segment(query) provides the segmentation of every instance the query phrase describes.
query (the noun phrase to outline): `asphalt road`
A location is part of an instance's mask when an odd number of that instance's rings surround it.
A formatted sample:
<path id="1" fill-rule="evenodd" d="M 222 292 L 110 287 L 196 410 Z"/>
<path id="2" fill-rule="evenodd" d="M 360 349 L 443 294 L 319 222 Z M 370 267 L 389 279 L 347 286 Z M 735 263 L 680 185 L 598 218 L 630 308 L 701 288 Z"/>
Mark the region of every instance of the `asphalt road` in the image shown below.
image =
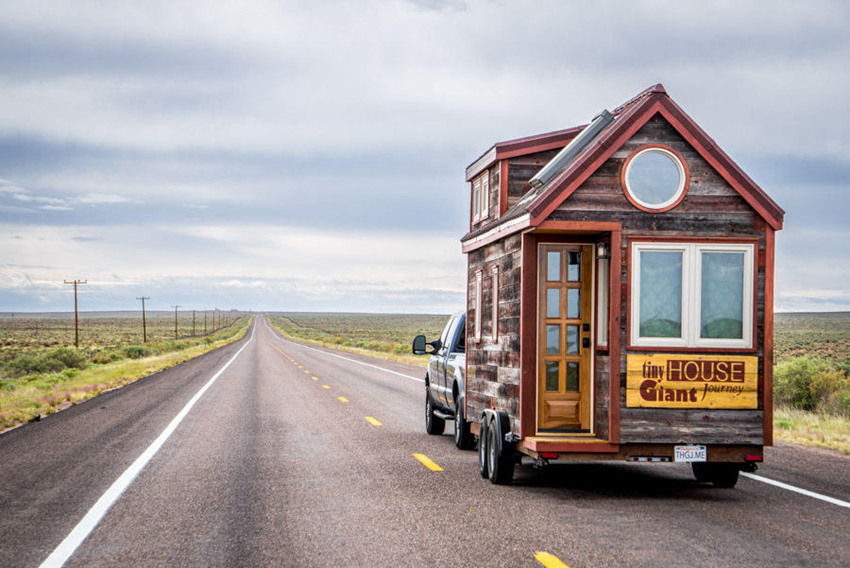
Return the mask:
<path id="1" fill-rule="evenodd" d="M 744 477 L 735 489 L 722 490 L 694 481 L 687 466 L 673 464 L 576 463 L 539 470 L 522 466 L 511 487 L 493 486 L 478 476 L 475 453 L 455 449 L 449 424 L 443 437 L 424 434 L 422 369 L 283 341 L 258 319 L 254 336 L 0 436 L 0 567 L 38 566 L 51 555 L 117 480 L 158 437 L 204 385 L 210 385 L 68 559 L 65 566 L 541 566 L 535 555 L 544 551 L 569 566 L 850 566 L 850 509 Z M 784 445 L 769 449 L 758 475 L 850 502 L 850 458 L 830 452 Z M 422 453 L 443 469 L 433 472 L 413 455 Z M 233 362 L 209 384 L 229 360 Z"/>

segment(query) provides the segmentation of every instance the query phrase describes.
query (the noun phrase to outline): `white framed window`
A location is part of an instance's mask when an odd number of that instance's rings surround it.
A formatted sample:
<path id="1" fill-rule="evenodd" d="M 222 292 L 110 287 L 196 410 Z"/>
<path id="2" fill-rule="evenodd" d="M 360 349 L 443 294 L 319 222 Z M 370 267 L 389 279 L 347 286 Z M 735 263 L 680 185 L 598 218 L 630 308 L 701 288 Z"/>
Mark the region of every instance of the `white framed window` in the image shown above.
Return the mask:
<path id="1" fill-rule="evenodd" d="M 497 342 L 498 340 L 499 325 L 498 327 L 499 315 L 498 307 L 499 303 L 499 270 L 498 266 L 494 266 L 491 271 L 491 281 L 492 289 L 491 293 L 492 297 L 492 339 Z"/>
<path id="2" fill-rule="evenodd" d="M 475 296 L 474 301 L 475 310 L 474 331 L 474 337 L 476 341 L 480 341 L 481 337 L 482 321 L 482 311 L 483 304 L 482 291 L 483 275 L 481 270 L 476 272 L 475 288 L 474 291 Z"/>
<path id="3" fill-rule="evenodd" d="M 488 218 L 489 216 L 489 196 L 490 192 L 489 177 L 489 170 L 485 172 L 473 180 L 472 189 L 472 222 L 475 223 Z"/>
<path id="4" fill-rule="evenodd" d="M 597 259 L 597 296 L 598 300 L 597 325 L 597 345 L 603 347 L 608 346 L 608 305 L 609 299 L 608 295 L 609 287 L 609 259 Z"/>
<path id="5" fill-rule="evenodd" d="M 472 199 L 472 221 L 473 223 L 477 222 L 480 218 L 481 185 L 481 179 L 480 177 L 473 180 Z"/>
<path id="6" fill-rule="evenodd" d="M 687 168 L 681 156 L 671 148 L 659 145 L 652 145 L 640 149 L 627 158 L 623 169 L 622 182 L 627 198 L 637 207 L 646 211 L 666 211 L 677 205 L 682 199 L 687 188 L 689 175 Z"/>
<path id="7" fill-rule="evenodd" d="M 489 218 L 489 198 L 490 194 L 489 175 L 489 171 L 485 171 L 481 178 L 481 189 L 480 208 L 479 219 L 483 220 Z"/>
<path id="8" fill-rule="evenodd" d="M 752 333 L 754 290 L 754 244 L 694 243 L 637 243 L 632 244 L 630 316 L 630 344 L 637 347 L 746 348 L 753 345 Z"/>

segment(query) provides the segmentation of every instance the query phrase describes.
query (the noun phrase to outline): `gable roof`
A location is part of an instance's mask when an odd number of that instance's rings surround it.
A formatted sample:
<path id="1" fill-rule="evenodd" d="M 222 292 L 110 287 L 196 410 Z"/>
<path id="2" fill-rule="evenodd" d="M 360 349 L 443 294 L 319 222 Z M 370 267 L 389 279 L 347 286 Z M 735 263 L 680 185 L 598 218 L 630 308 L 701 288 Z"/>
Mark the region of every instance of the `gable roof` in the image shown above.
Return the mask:
<path id="1" fill-rule="evenodd" d="M 536 189 L 531 189 L 499 219 L 475 231 L 469 233 L 461 239 L 466 250 L 487 233 L 496 233 L 500 236 L 531 226 L 539 225 L 617 150 L 656 114 L 660 114 L 775 231 L 782 228 L 784 212 L 669 96 L 661 83 L 645 90 L 613 110 L 614 120 L 591 141 L 563 170 L 544 185 Z"/>

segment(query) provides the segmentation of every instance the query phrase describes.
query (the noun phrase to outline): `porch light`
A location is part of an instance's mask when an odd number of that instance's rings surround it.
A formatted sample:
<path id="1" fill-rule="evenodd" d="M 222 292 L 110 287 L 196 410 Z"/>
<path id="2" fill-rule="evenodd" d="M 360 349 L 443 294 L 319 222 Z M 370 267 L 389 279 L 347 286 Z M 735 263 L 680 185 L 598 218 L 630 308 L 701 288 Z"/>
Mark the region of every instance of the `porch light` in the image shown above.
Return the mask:
<path id="1" fill-rule="evenodd" d="M 597 259 L 603 260 L 605 259 L 609 259 L 609 245 L 605 242 L 600 242 L 596 244 L 596 253 Z"/>

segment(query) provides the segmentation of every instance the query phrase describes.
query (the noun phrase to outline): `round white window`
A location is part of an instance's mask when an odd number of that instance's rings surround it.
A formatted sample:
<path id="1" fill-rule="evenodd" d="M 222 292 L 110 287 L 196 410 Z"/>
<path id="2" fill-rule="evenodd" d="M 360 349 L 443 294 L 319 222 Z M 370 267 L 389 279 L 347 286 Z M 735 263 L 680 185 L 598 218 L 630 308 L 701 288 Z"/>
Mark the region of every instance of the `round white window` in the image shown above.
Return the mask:
<path id="1" fill-rule="evenodd" d="M 678 203 L 685 190 L 687 179 L 686 169 L 680 158 L 674 153 L 664 148 L 656 147 L 650 147 L 639 151 L 629 160 L 623 177 L 626 192 L 635 205 L 652 210 L 663 210 L 671 207 Z"/>

